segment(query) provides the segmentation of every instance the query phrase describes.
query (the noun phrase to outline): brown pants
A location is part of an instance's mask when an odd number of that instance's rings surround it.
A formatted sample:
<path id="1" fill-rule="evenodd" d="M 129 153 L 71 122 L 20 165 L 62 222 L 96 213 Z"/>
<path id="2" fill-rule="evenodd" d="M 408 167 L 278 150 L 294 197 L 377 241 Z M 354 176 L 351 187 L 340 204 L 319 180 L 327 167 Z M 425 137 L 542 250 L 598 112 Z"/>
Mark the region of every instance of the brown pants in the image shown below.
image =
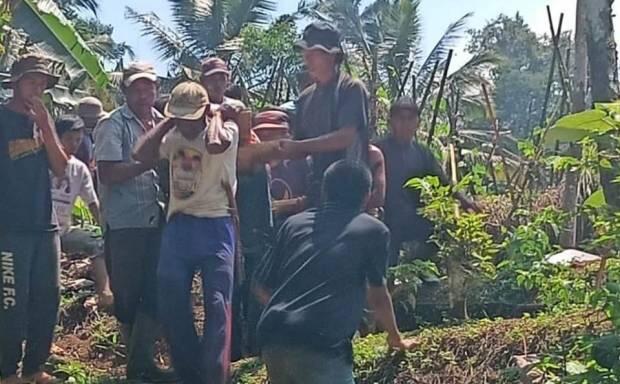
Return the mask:
<path id="1" fill-rule="evenodd" d="M 106 264 L 110 277 L 110 283 L 114 298 L 114 312 L 119 322 L 123 324 L 133 324 L 137 311 L 142 311 L 154 319 L 157 319 L 157 267 L 159 260 L 161 233 L 160 228 L 132 228 L 130 229 L 108 229 L 105 234 Z"/>

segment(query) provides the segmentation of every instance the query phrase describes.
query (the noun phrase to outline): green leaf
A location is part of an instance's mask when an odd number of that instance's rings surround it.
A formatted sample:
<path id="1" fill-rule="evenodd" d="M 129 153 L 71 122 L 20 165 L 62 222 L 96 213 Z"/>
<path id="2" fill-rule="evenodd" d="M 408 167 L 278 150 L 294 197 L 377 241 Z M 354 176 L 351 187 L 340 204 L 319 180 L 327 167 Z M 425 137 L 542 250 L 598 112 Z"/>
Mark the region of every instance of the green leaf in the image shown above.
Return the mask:
<path id="1" fill-rule="evenodd" d="M 594 109 L 566 116 L 558 120 L 555 125 L 548 130 L 545 136 L 545 144 L 554 146 L 556 141 L 565 142 L 576 142 L 586 137 L 594 137 L 608 132 L 617 128 L 617 123 L 610 117 L 606 111 Z"/>
<path id="2" fill-rule="evenodd" d="M 584 206 L 596 209 L 604 207 L 606 204 L 605 196 L 603 191 L 604 190 L 600 189 L 596 191 L 591 195 L 584 201 Z"/>
<path id="3" fill-rule="evenodd" d="M 583 364 L 578 361 L 569 361 L 566 365 L 566 372 L 571 375 L 575 375 L 584 373 L 587 371 L 587 367 Z"/>
<path id="4" fill-rule="evenodd" d="M 23 29 L 34 43 L 42 43 L 50 47 L 54 54 L 60 56 L 66 64 L 77 66 L 86 71 L 99 88 L 108 84 L 108 77 L 97 55 L 91 51 L 69 20 L 66 19 L 56 4 L 50 0 L 24 0 L 19 2 L 13 14 L 12 22 L 15 27 Z"/>
<path id="5" fill-rule="evenodd" d="M 602 158 L 599 162 L 599 166 L 602 168 L 610 169 L 612 168 L 612 164 L 611 163 L 608 159 Z"/>

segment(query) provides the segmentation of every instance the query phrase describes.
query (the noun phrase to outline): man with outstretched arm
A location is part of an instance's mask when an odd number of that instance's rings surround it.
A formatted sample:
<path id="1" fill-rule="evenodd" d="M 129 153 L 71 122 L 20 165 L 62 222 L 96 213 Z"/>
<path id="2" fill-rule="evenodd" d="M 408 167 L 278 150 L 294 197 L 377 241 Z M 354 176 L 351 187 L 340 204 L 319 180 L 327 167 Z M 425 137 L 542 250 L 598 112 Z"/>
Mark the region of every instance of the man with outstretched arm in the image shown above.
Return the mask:
<path id="1" fill-rule="evenodd" d="M 309 154 L 312 159 L 312 168 L 308 198 L 309 206 L 317 206 L 320 201 L 321 181 L 325 170 L 334 162 L 343 159 L 368 162 L 369 136 L 368 122 L 369 116 L 369 104 L 368 93 L 361 81 L 355 80 L 339 70 L 344 59 L 340 33 L 327 23 L 312 23 L 305 29 L 302 39 L 297 42 L 297 48 L 302 51 L 305 65 L 311 78 L 314 83 L 302 92 L 297 102 L 294 129 L 294 140 L 283 141 L 283 149 L 289 158 L 304 158 Z"/>
<path id="2" fill-rule="evenodd" d="M 311 384 L 353 384 L 351 339 L 359 326 L 366 301 L 375 314 L 375 318 L 387 333 L 388 344 L 395 349 L 409 349 L 414 343 L 402 339 L 396 325 L 391 299 L 386 286 L 386 273 L 388 254 L 389 231 L 380 221 L 363 212 L 370 197 L 371 187 L 371 176 L 366 166 L 358 162 L 339 160 L 326 170 L 323 185 L 323 201 L 318 209 L 312 209 L 291 217 L 281 227 L 273 247 L 263 262 L 263 267 L 256 275 L 254 290 L 260 300 L 266 304 L 257 329 L 257 336 L 262 355 L 272 384 L 284 384 L 296 382 Z"/>
<path id="3" fill-rule="evenodd" d="M 199 83 L 185 82 L 174 88 L 165 111 L 166 119 L 139 141 L 134 153 L 134 159 L 148 163 L 168 158 L 170 165 L 170 199 L 168 220 L 163 233 L 161 258 L 158 268 L 158 293 L 161 321 L 170 346 L 174 365 L 185 384 L 225 384 L 229 375 L 232 313 L 231 308 L 235 256 L 235 225 L 231 214 L 230 195 L 236 188 L 237 147 L 239 138 L 237 125 L 231 121 L 224 121 L 217 110 L 211 116 L 209 100 L 206 90 Z M 197 269 L 201 272 L 206 316 L 202 340 L 196 334 L 191 296 L 194 273 Z"/>
<path id="4" fill-rule="evenodd" d="M 43 366 L 49 357 L 59 304 L 59 265 L 60 245 L 57 230 L 57 221 L 53 213 L 49 170 L 56 176 L 64 175 L 68 160 L 60 145 L 52 120 L 42 100 L 43 92 L 57 84 L 58 77 L 50 74 L 50 61 L 39 55 L 29 55 L 19 58 L 12 67 L 10 79 L 2 85 L 13 90 L 13 96 L 7 104 L 0 107 L 0 256 L 1 263 L 0 292 L 0 381 L 4 384 L 17 384 L 24 380 L 38 384 L 49 384 L 55 379 L 43 371 Z M 23 377 L 18 377 L 18 368 L 21 364 Z"/>

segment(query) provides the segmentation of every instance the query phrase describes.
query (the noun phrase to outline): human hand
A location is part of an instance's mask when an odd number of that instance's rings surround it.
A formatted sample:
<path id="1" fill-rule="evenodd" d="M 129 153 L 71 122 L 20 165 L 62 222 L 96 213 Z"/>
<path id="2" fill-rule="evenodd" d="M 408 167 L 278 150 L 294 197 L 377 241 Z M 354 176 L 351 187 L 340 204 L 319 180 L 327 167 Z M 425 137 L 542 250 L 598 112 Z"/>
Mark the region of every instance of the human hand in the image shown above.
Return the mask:
<path id="1" fill-rule="evenodd" d="M 25 102 L 29 115 L 34 121 L 40 129 L 45 129 L 51 127 L 50 121 L 51 121 L 48 111 L 43 102 L 40 98 L 33 98 Z"/>
<path id="2" fill-rule="evenodd" d="M 466 200 L 461 201 L 461 207 L 465 210 L 471 213 L 480 213 L 482 212 L 482 208 L 479 204 L 474 201 L 469 199 L 464 199 Z"/>
<path id="3" fill-rule="evenodd" d="M 219 110 L 224 121 L 231 120 L 237 120 L 240 114 L 241 110 L 240 108 L 237 108 L 229 104 L 225 103 L 221 105 L 220 104 Z"/>
<path id="4" fill-rule="evenodd" d="M 387 340 L 388 346 L 393 349 L 400 351 L 405 351 L 410 350 L 415 347 L 419 345 L 419 343 L 412 339 L 403 339 L 401 335 L 397 333 L 398 334 L 392 335 L 388 335 Z"/>
<path id="5" fill-rule="evenodd" d="M 297 158 L 305 155 L 303 148 L 300 142 L 298 141 L 287 139 L 283 139 L 279 141 L 279 147 L 280 151 L 284 157 L 288 159 Z"/>

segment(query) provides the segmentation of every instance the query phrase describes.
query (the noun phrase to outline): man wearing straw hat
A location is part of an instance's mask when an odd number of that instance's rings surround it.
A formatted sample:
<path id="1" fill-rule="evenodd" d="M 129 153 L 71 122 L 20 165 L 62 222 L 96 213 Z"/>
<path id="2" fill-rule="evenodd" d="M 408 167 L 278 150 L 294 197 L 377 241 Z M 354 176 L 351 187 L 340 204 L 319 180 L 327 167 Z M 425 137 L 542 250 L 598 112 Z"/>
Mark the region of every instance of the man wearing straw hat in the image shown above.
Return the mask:
<path id="1" fill-rule="evenodd" d="M 17 60 L 11 68 L 11 78 L 3 83 L 4 87 L 13 89 L 13 96 L 7 104 L 0 107 L 0 216 L 0 382 L 8 384 L 27 382 L 42 384 L 52 383 L 53 377 L 42 370 L 49 356 L 59 303 L 59 259 L 60 247 L 56 220 L 52 207 L 50 169 L 56 177 L 64 175 L 68 160 L 59 143 L 53 122 L 42 100 L 44 91 L 54 86 L 59 78 L 49 72 L 50 63 L 46 58 L 36 55 L 26 55 Z M 22 378 L 18 377 L 18 368 L 21 364 Z"/>
<path id="2" fill-rule="evenodd" d="M 170 164 L 170 200 L 167 224 L 163 233 L 161 258 L 158 269 L 160 317 L 171 349 L 174 366 L 185 383 L 223 384 L 228 381 L 230 360 L 232 311 L 231 306 L 235 257 L 235 225 L 232 215 L 229 196 L 236 188 L 237 149 L 239 138 L 237 125 L 231 121 L 224 122 L 218 112 L 209 118 L 209 98 L 205 89 L 200 84 L 185 81 L 174 88 L 165 111 L 167 119 L 141 139 L 134 152 L 134 158 L 145 163 L 167 158 Z M 196 335 L 191 297 L 192 280 L 196 269 L 201 270 L 206 318 L 202 340 Z"/>
<path id="3" fill-rule="evenodd" d="M 84 137 L 75 155 L 75 157 L 83 162 L 90 167 L 93 166 L 94 136 L 94 130 L 100 120 L 107 116 L 102 104 L 98 98 L 89 96 L 81 99 L 78 103 L 77 114 L 84 122 Z"/>

